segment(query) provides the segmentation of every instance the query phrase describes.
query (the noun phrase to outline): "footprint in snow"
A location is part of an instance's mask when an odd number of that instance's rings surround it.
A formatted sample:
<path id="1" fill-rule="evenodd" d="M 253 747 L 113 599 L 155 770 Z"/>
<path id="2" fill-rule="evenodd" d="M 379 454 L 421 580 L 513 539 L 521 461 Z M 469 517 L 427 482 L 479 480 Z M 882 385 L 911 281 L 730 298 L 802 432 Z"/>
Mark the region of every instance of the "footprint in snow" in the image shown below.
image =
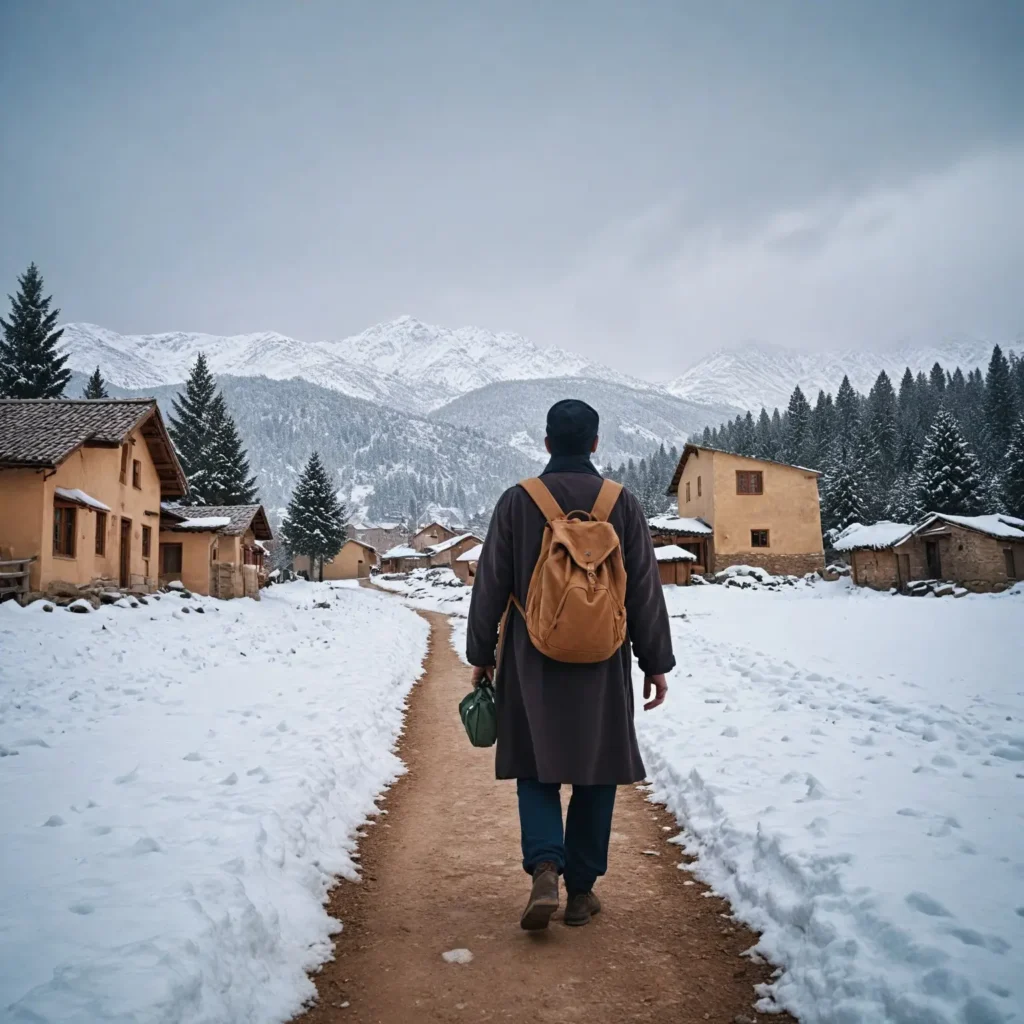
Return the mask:
<path id="1" fill-rule="evenodd" d="M 90 903 L 81 901 L 70 904 L 68 908 L 69 911 L 75 914 L 85 916 L 93 913 L 95 909 L 94 905 Z"/>
<path id="2" fill-rule="evenodd" d="M 65 821 L 60 815 L 52 815 L 43 823 L 44 827 L 59 827 L 65 825 Z"/>
<path id="3" fill-rule="evenodd" d="M 738 729 L 734 726 L 729 726 L 722 730 L 721 736 L 734 738 L 739 736 Z"/>
<path id="4" fill-rule="evenodd" d="M 139 839 L 132 847 L 132 853 L 135 855 L 142 855 L 155 852 L 160 852 L 161 849 L 158 843 L 153 839 L 148 837 L 144 837 Z"/>
<path id="5" fill-rule="evenodd" d="M 941 903 L 925 893 L 919 892 L 912 892 L 905 897 L 905 902 L 913 909 L 928 916 L 937 917 L 949 917 L 953 916 Z"/>
<path id="6" fill-rule="evenodd" d="M 201 755 L 197 752 L 193 751 L 184 756 L 182 760 L 193 762 L 197 762 L 201 760 Z"/>
<path id="7" fill-rule="evenodd" d="M 116 777 L 114 780 L 115 784 L 123 784 L 135 781 L 138 776 L 138 766 L 130 772 L 124 775 Z"/>
<path id="8" fill-rule="evenodd" d="M 238 777 L 236 773 L 232 771 L 228 776 L 221 780 L 220 784 L 225 785 L 235 785 L 238 781 Z"/>
<path id="9" fill-rule="evenodd" d="M 948 932 L 966 945 L 984 948 L 994 953 L 1001 955 L 1005 954 L 1011 947 L 1009 943 L 997 936 L 986 936 L 972 929 L 966 928 L 953 928 Z"/>

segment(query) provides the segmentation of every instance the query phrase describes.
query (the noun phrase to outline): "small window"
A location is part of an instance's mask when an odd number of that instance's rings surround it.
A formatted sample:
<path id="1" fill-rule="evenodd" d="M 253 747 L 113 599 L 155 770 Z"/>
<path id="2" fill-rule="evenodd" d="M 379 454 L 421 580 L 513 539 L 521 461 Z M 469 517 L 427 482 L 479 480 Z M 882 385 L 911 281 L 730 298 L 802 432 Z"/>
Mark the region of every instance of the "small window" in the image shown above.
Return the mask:
<path id="1" fill-rule="evenodd" d="M 182 569 L 182 543 L 160 544 L 161 575 L 168 576 L 181 573 Z"/>
<path id="2" fill-rule="evenodd" d="M 686 482 L 686 502 L 690 502 L 691 498 L 691 487 L 690 482 Z"/>
<path id="3" fill-rule="evenodd" d="M 71 558 L 75 558 L 76 518 L 76 510 L 74 506 L 54 506 L 53 545 L 53 554 Z"/>
<path id="4" fill-rule="evenodd" d="M 149 558 L 151 553 L 151 527 L 143 525 L 142 530 L 142 554 L 143 558 Z"/>
<path id="5" fill-rule="evenodd" d="M 1003 550 L 1006 572 L 1008 579 L 1018 579 L 1014 548 L 1005 548 Z"/>
<path id="6" fill-rule="evenodd" d="M 95 514 L 96 518 L 95 531 L 95 554 L 101 556 L 105 556 L 105 542 L 107 526 L 107 514 L 98 510 Z"/>
<path id="7" fill-rule="evenodd" d="M 763 476 L 761 471 L 736 471 L 736 490 L 737 494 L 759 495 L 763 493 Z"/>
<path id="8" fill-rule="evenodd" d="M 120 484 L 127 484 L 127 473 L 129 457 L 129 446 L 126 444 L 121 446 Z"/>
<path id="9" fill-rule="evenodd" d="M 701 478 L 699 475 L 697 478 L 697 493 L 698 499 L 702 494 L 702 483 Z"/>
<path id="10" fill-rule="evenodd" d="M 755 548 L 769 548 L 769 530 L 751 530 L 751 546 Z"/>
<path id="11" fill-rule="evenodd" d="M 132 465 L 132 484 L 134 488 L 141 489 L 142 485 L 142 472 L 141 461 L 137 460 L 133 460 Z"/>

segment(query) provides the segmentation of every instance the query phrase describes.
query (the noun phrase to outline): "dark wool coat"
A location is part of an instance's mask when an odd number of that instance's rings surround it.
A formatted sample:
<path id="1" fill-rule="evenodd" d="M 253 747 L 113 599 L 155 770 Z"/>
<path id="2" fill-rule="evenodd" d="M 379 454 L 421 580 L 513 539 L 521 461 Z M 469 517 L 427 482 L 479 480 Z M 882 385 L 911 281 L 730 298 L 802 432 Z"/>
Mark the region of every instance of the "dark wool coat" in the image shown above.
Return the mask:
<path id="1" fill-rule="evenodd" d="M 513 609 L 496 688 L 498 719 L 496 774 L 498 778 L 533 778 L 545 783 L 626 784 L 642 780 L 646 775 L 635 736 L 630 644 L 644 674 L 667 673 L 674 665 L 668 616 L 648 525 L 638 501 L 624 490 L 609 519 L 620 539 L 627 576 L 627 642 L 609 660 L 595 664 L 565 664 L 547 658 L 533 647 L 520 614 Z M 467 658 L 472 665 L 487 666 L 495 663 L 498 627 L 511 590 L 525 607 L 528 585 L 539 554 L 545 518 L 524 490 L 516 486 L 505 492 L 497 503 L 477 568 L 468 620 Z M 588 465 L 589 472 L 545 472 L 543 480 L 564 511 L 591 509 L 603 481 Z"/>

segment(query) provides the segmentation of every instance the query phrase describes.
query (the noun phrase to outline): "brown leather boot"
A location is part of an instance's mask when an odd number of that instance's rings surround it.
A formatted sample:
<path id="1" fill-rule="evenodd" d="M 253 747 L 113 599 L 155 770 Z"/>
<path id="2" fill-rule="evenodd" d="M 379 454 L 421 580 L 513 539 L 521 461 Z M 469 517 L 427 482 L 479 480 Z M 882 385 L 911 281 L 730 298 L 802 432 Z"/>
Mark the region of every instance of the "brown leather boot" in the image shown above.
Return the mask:
<path id="1" fill-rule="evenodd" d="M 593 916 L 600 912 L 601 906 L 599 899 L 594 892 L 574 894 L 568 898 L 566 909 L 563 916 L 564 923 L 569 926 L 582 926 L 588 924 Z"/>
<path id="2" fill-rule="evenodd" d="M 521 917 L 521 927 L 526 930 L 542 930 L 546 928 L 552 916 L 559 907 L 559 886 L 557 865 L 551 862 L 542 862 L 534 868 L 533 883 L 528 903 Z"/>

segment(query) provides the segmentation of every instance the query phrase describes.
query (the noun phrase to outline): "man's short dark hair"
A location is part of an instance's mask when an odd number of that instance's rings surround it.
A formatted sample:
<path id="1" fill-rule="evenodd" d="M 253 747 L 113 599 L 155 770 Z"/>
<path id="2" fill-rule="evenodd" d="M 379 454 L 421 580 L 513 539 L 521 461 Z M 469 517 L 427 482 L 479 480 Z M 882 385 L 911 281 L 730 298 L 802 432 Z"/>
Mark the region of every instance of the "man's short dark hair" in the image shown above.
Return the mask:
<path id="1" fill-rule="evenodd" d="M 548 411 L 546 427 L 548 441 L 553 455 L 589 455 L 594 441 L 598 435 L 599 415 L 589 404 L 577 399 L 564 399 L 554 404 Z"/>

